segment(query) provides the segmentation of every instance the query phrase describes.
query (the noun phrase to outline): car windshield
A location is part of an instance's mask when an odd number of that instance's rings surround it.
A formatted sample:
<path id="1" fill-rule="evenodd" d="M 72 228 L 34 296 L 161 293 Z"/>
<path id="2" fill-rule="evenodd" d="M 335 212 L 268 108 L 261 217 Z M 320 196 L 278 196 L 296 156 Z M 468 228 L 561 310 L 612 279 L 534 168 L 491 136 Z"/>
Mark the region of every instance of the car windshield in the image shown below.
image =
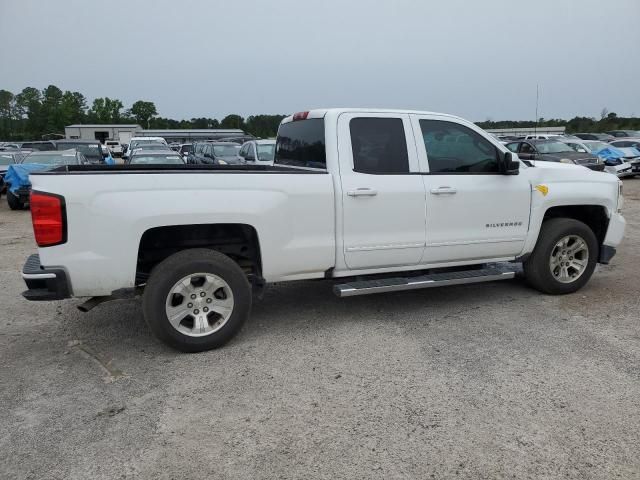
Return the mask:
<path id="1" fill-rule="evenodd" d="M 60 149 L 74 149 L 78 151 L 84 155 L 88 160 L 99 160 L 101 161 L 103 157 L 101 148 L 101 144 L 97 143 L 94 144 L 65 142 L 58 144 Z"/>
<path id="2" fill-rule="evenodd" d="M 0 165 L 9 165 L 14 163 L 13 156 L 11 155 L 4 155 L 0 154 Z"/>
<path id="3" fill-rule="evenodd" d="M 155 143 L 157 144 L 146 144 L 138 145 L 134 146 L 135 150 L 166 150 L 167 146 L 166 145 Z"/>
<path id="4" fill-rule="evenodd" d="M 33 163 L 51 165 L 77 164 L 76 156 L 67 154 L 57 153 L 52 153 L 45 154 L 33 154 L 29 155 L 25 158 L 23 163 Z"/>
<path id="5" fill-rule="evenodd" d="M 275 142 L 272 144 L 257 144 L 257 150 L 258 160 L 263 161 L 273 161 L 275 154 Z"/>
<path id="6" fill-rule="evenodd" d="M 159 145 L 165 147 L 166 149 L 166 146 L 162 142 L 155 140 L 134 140 L 136 141 L 131 141 L 129 147 L 132 151 L 135 148 L 139 148 L 143 146 L 155 145 Z"/>
<path id="7" fill-rule="evenodd" d="M 542 142 L 534 144 L 539 153 L 544 154 L 548 154 L 566 152 L 573 152 L 574 150 L 568 145 L 564 143 L 560 142 Z"/>
<path id="8" fill-rule="evenodd" d="M 235 157 L 240 149 L 240 145 L 214 145 L 213 147 L 214 151 L 214 155 L 217 157 Z"/>
<path id="9" fill-rule="evenodd" d="M 585 144 L 588 148 L 590 152 L 598 152 L 606 148 L 610 147 L 610 145 L 604 142 L 594 142 L 596 141 Z"/>
<path id="10" fill-rule="evenodd" d="M 181 165 L 185 164 L 179 155 L 135 155 L 131 160 L 131 164 L 171 164 Z"/>

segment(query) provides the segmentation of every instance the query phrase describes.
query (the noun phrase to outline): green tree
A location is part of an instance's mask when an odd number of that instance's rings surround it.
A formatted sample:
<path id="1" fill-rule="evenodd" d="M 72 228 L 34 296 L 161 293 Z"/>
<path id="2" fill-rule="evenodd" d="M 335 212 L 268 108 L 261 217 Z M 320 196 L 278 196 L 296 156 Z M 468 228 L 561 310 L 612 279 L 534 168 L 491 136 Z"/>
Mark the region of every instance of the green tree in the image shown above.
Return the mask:
<path id="1" fill-rule="evenodd" d="M 93 102 L 92 106 L 88 113 L 90 121 L 97 123 L 117 123 L 121 122 L 123 105 L 121 101 L 117 99 L 112 99 L 108 97 L 96 98 Z"/>
<path id="2" fill-rule="evenodd" d="M 5 90 L 0 90 L 0 139 L 7 139 L 11 138 L 14 121 L 15 97 L 12 92 Z"/>
<path id="3" fill-rule="evenodd" d="M 18 118 L 25 118 L 25 129 L 24 134 L 33 138 L 38 138 L 42 133 L 44 126 L 44 119 L 42 115 L 42 97 L 40 91 L 33 87 L 25 87 L 15 98 L 16 111 Z"/>
<path id="4" fill-rule="evenodd" d="M 240 115 L 234 114 L 230 114 L 225 117 L 220 123 L 220 128 L 233 129 L 244 129 L 244 119 Z"/>
<path id="5" fill-rule="evenodd" d="M 62 97 L 60 108 L 62 124 L 65 126 L 76 123 L 81 123 L 84 121 L 86 114 L 86 99 L 81 93 L 75 92 L 65 91 Z"/>
<path id="6" fill-rule="evenodd" d="M 149 127 L 149 123 L 150 119 L 158 114 L 154 103 L 147 101 L 140 100 L 135 102 L 132 106 L 130 110 L 131 115 L 133 115 L 138 123 L 143 126 Z"/>

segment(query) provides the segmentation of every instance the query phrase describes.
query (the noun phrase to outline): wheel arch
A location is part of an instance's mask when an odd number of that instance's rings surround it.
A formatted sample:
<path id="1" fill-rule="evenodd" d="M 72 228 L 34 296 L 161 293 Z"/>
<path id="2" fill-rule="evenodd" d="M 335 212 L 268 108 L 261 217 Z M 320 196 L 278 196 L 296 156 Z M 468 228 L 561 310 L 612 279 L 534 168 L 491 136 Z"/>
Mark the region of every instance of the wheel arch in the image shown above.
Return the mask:
<path id="1" fill-rule="evenodd" d="M 558 206 L 552 206 L 546 209 L 542 219 L 542 223 L 552 218 L 571 218 L 580 221 L 588 226 L 594 233 L 598 241 L 598 245 L 602 246 L 609 224 L 609 216 L 606 207 L 601 205 L 560 205 Z"/>
<path id="2" fill-rule="evenodd" d="M 259 237 L 256 229 L 252 225 L 240 223 L 223 223 L 219 224 L 191 224 L 169 225 L 150 228 L 142 233 L 138 246 L 135 282 L 138 286 L 146 282 L 155 266 L 171 255 L 183 250 L 195 248 L 207 248 L 217 251 L 226 255 L 236 262 L 247 274 L 251 280 L 262 279 L 262 263 Z"/>

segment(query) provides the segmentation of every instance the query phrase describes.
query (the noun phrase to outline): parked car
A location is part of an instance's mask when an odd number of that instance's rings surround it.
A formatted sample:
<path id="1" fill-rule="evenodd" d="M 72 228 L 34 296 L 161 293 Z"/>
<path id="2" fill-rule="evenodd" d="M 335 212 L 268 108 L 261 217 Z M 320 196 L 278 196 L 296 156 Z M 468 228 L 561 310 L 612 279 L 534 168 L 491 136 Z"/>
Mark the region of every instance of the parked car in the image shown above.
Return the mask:
<path id="1" fill-rule="evenodd" d="M 624 153 L 620 150 L 613 147 L 608 143 L 600 141 L 590 140 L 580 140 L 567 139 L 563 141 L 576 151 L 581 153 L 588 152 L 599 157 L 605 165 L 604 170 L 621 178 L 627 177 L 635 175 L 633 171 L 633 165 L 626 161 Z"/>
<path id="2" fill-rule="evenodd" d="M 173 150 L 165 148 L 164 150 L 159 150 L 137 149 L 126 162 L 126 164 L 135 165 L 184 165 L 185 162 L 180 154 Z"/>
<path id="3" fill-rule="evenodd" d="M 237 136 L 221 138 L 214 141 L 221 142 L 229 142 L 236 143 L 240 145 L 248 141 L 255 140 L 255 139 L 256 138 L 251 135 L 241 135 Z"/>
<path id="4" fill-rule="evenodd" d="M 608 143 L 613 146 L 617 148 L 635 148 L 640 150 L 640 137 L 635 138 L 631 138 L 617 139 Z"/>
<path id="5" fill-rule="evenodd" d="M 116 140 L 106 140 L 105 143 L 106 147 L 110 150 L 111 155 L 114 157 L 122 157 L 123 151 L 122 145 Z"/>
<path id="6" fill-rule="evenodd" d="M 640 174 L 640 138 L 626 138 L 615 140 L 609 143 L 613 147 L 621 151 L 622 151 L 624 160 L 632 165 L 634 174 Z"/>
<path id="7" fill-rule="evenodd" d="M 603 162 L 596 156 L 588 152 L 577 152 L 567 144 L 563 142 L 552 140 L 526 140 L 519 142 L 513 142 L 506 145 L 507 148 L 513 152 L 517 153 L 520 159 L 530 161 L 547 161 L 578 165 L 583 166 L 596 171 L 603 171 L 605 166 Z"/>
<path id="8" fill-rule="evenodd" d="M 106 156 L 103 150 L 103 146 L 100 141 L 96 140 L 67 139 L 65 140 L 58 140 L 54 142 L 55 148 L 57 150 L 65 150 L 74 149 L 83 154 L 89 164 L 101 164 L 105 163 Z"/>
<path id="9" fill-rule="evenodd" d="M 19 145 L 21 149 L 25 149 L 41 151 L 47 151 L 56 150 L 56 146 L 54 141 L 46 140 L 48 141 L 31 141 L 23 142 Z"/>
<path id="10" fill-rule="evenodd" d="M 238 156 L 242 163 L 252 164 L 273 165 L 273 162 L 275 154 L 275 139 L 267 139 L 265 140 L 254 140 L 244 143 L 238 152 Z"/>
<path id="11" fill-rule="evenodd" d="M 26 155 L 26 153 L 15 151 L 2 151 L 0 154 L 0 197 L 6 190 L 6 185 L 4 181 L 4 177 L 10 165 L 19 164 Z"/>
<path id="12" fill-rule="evenodd" d="M 89 163 L 82 153 L 74 149 L 61 151 L 35 151 L 30 153 L 23 158 L 21 163 L 9 165 L 4 178 L 6 183 L 7 191 L 7 201 L 10 209 L 15 210 L 23 209 L 29 202 L 29 198 L 31 190 L 30 174 L 34 172 L 49 170 L 62 165 L 83 165 Z"/>
<path id="13" fill-rule="evenodd" d="M 616 138 L 611 135 L 604 133 L 574 133 L 572 135 L 581 139 L 586 140 L 598 140 L 607 142 Z"/>
<path id="14" fill-rule="evenodd" d="M 530 134 L 532 135 L 527 135 L 525 136 L 525 140 L 558 140 L 561 135 L 557 134 Z"/>
<path id="15" fill-rule="evenodd" d="M 127 149 L 123 152 L 123 158 L 127 159 L 135 148 L 145 145 L 149 145 L 158 144 L 163 145 L 167 148 L 167 143 L 165 139 L 161 137 L 132 137 Z"/>
<path id="16" fill-rule="evenodd" d="M 624 137 L 640 137 L 640 131 L 636 130 L 615 130 L 606 132 L 608 134 L 612 136 L 617 138 Z"/>
<path id="17" fill-rule="evenodd" d="M 531 286 L 547 294 L 568 294 L 585 286 L 598 263 L 609 263 L 625 232 L 621 182 L 613 176 L 554 162 L 537 162 L 531 167 L 474 124 L 451 115 L 399 110 L 359 109 L 332 109 L 303 112 L 284 118 L 278 130 L 274 166 L 202 166 L 198 169 L 164 167 L 141 174 L 133 169 L 70 167 L 64 172 L 33 174 L 34 195 L 33 224 L 39 255 L 30 256 L 23 268 L 27 300 L 54 300 L 72 297 L 94 297 L 80 307 L 85 311 L 126 289 L 143 289 L 142 310 L 150 329 L 165 343 L 185 351 L 200 351 L 222 346 L 239 332 L 250 314 L 253 296 L 271 282 L 328 279 L 339 297 L 514 278 L 522 261 L 524 276 Z"/>
<path id="18" fill-rule="evenodd" d="M 191 143 L 187 143 L 183 144 L 180 144 L 180 147 L 178 151 L 185 161 L 187 161 L 189 154 L 193 152 L 193 144 Z"/>
<path id="19" fill-rule="evenodd" d="M 243 163 L 238 157 L 238 152 L 241 146 L 232 142 L 194 142 L 193 152 L 188 155 L 187 163 L 196 164 L 229 165 L 235 165 Z"/>

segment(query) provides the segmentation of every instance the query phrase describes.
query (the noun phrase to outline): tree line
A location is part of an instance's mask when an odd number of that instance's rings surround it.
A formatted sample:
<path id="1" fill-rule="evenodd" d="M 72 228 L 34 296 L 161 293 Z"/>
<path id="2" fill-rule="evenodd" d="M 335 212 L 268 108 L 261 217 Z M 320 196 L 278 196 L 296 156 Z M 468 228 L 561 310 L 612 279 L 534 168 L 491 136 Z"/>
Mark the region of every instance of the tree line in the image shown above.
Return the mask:
<path id="1" fill-rule="evenodd" d="M 193 118 L 189 120 L 177 120 L 159 116 L 155 105 L 152 101 L 138 100 L 126 110 L 122 101 L 106 97 L 96 98 L 89 107 L 86 97 L 81 92 L 63 91 L 53 84 L 41 90 L 29 86 L 16 94 L 4 89 L 0 89 L 0 140 L 19 140 L 38 139 L 64 135 L 64 126 L 77 123 L 92 124 L 125 123 L 136 123 L 147 129 L 184 129 L 239 128 L 257 137 L 267 138 L 275 136 L 279 123 L 285 115 L 253 115 L 246 118 L 236 114 L 229 114 L 221 120 L 213 118 Z M 482 128 L 489 129 L 495 128 L 540 127 L 565 126 L 568 132 L 600 132 L 619 129 L 640 130 L 640 117 L 620 117 L 604 108 L 601 113 L 600 119 L 577 116 L 569 120 L 541 118 L 537 121 L 498 121 L 488 120 L 476 123 Z"/>
<path id="2" fill-rule="evenodd" d="M 81 92 L 63 91 L 53 84 L 41 90 L 33 87 L 27 87 L 17 94 L 0 88 L 0 141 L 8 141 L 31 140 L 64 136 L 64 127 L 73 124 L 111 124 L 136 123 L 147 129 L 184 129 L 239 128 L 257 137 L 265 138 L 275 136 L 279 123 L 286 115 L 253 115 L 246 118 L 236 114 L 229 114 L 221 120 L 213 118 L 193 118 L 189 120 L 176 120 L 159 116 L 155 103 L 141 99 L 135 102 L 126 110 L 121 100 L 107 97 L 96 98 L 89 107 L 86 97 Z"/>

